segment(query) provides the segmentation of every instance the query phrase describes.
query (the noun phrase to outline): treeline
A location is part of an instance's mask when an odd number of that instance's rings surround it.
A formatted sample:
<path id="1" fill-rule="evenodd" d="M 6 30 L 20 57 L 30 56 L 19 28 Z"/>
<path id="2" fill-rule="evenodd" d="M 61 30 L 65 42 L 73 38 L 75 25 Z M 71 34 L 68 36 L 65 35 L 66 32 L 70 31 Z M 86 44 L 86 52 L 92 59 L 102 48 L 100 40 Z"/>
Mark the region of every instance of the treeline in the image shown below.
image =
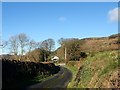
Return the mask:
<path id="1" fill-rule="evenodd" d="M 45 64 L 37 62 L 38 63 L 32 62 L 23 62 L 14 60 L 10 61 L 12 60 L 8 60 L 4 59 L 6 60 L 2 60 L 2 87 L 3 89 L 10 88 L 19 88 L 16 90 L 23 88 L 25 88 L 24 84 L 23 86 L 24 81 L 35 79 L 33 78 L 39 75 L 40 76 L 42 77 L 40 78 L 38 79 L 42 79 L 52 75 L 56 73 L 59 73 L 57 72 L 61 69 L 59 67 L 54 65 L 53 63 L 49 63 Z"/>
<path id="2" fill-rule="evenodd" d="M 59 57 L 61 61 L 66 61 L 66 62 L 70 60 L 71 61 L 78 61 L 82 58 L 87 56 L 87 54 L 91 54 L 91 55 L 95 53 L 100 51 L 113 50 L 118 50 L 118 44 L 120 44 L 117 33 L 116 35 L 112 35 L 107 37 L 95 38 L 78 39 L 76 38 L 60 38 L 58 41 L 58 42 L 60 45 L 60 46 L 56 51 L 55 48 L 55 42 L 54 40 L 50 38 L 42 41 L 37 42 L 32 39 L 25 34 L 23 33 L 16 35 L 10 37 L 9 40 L 5 41 L 4 40 L 2 45 L 3 49 L 3 54 L 6 48 L 10 55 L 8 59 L 23 60 L 31 61 L 35 61 L 40 62 L 47 61 L 51 60 L 51 57 L 56 55 L 57 56 Z M 4 58 L 4 55 L 3 56 Z"/>
<path id="3" fill-rule="evenodd" d="M 53 56 L 57 55 L 60 59 L 62 62 L 62 60 L 68 62 L 70 60 L 75 61 L 77 60 L 78 62 L 81 58 L 85 58 L 87 55 L 81 47 L 85 42 L 86 41 L 75 38 L 60 38 L 58 41 L 59 45 L 60 43 L 60 48 L 58 48 L 58 49 L 54 51 L 55 46 L 55 42 L 54 40 L 50 38 L 43 41 L 37 42 L 32 39 L 29 38 L 26 34 L 23 33 L 16 35 L 10 37 L 8 41 L 3 41 L 3 53 L 5 49 L 6 51 L 6 48 L 8 48 L 9 54 L 9 58 L 6 59 L 11 59 L 11 60 L 13 59 L 21 61 L 21 60 L 28 61 L 42 62 L 46 61 L 50 61 L 52 57 Z M 4 59 L 4 56 L 3 57 Z"/>
<path id="4" fill-rule="evenodd" d="M 29 38 L 31 37 L 29 37 L 24 33 L 20 33 L 20 34 L 9 37 L 9 40 L 7 41 L 3 41 L 3 45 L 2 43 L 3 47 L 3 50 L 6 46 L 7 47 L 10 54 L 17 55 L 23 55 L 27 52 L 29 52 L 37 48 L 39 48 L 43 49 L 47 51 L 52 51 L 54 49 L 55 41 L 54 40 L 50 38 L 46 40 L 38 42 L 37 42 L 32 39 Z"/>
<path id="5" fill-rule="evenodd" d="M 9 53 L 9 58 L 7 59 L 12 59 L 21 60 L 19 61 L 24 60 L 39 61 L 47 61 L 48 55 L 50 58 L 50 56 L 52 52 L 52 49 L 53 51 L 55 46 L 55 42 L 54 40 L 50 38 L 43 41 L 41 41 L 37 42 L 32 39 L 29 38 L 31 37 L 29 37 L 24 33 L 19 33 L 21 34 L 11 36 L 10 38 L 9 36 L 9 40 L 5 41 L 2 42 L 3 53 L 7 51 Z M 39 55 L 42 57 L 39 57 L 39 59 L 34 58 L 35 55 L 38 54 L 38 50 L 39 51 Z M 4 51 L 5 49 L 6 51 Z"/>

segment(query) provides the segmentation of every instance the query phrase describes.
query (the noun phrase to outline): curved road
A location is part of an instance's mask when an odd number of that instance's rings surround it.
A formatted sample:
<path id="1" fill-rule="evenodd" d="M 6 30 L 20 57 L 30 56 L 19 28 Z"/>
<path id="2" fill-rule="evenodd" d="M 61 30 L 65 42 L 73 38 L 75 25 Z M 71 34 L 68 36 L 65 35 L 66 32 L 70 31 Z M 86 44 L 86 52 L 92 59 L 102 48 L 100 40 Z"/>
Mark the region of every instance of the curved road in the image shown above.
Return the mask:
<path id="1" fill-rule="evenodd" d="M 48 79 L 47 80 L 32 86 L 31 86 L 26 90 L 31 90 L 37 88 L 35 89 L 46 88 L 67 88 L 67 86 L 72 77 L 72 75 L 71 71 L 66 68 L 62 67 L 60 67 L 60 71 L 52 77 Z"/>

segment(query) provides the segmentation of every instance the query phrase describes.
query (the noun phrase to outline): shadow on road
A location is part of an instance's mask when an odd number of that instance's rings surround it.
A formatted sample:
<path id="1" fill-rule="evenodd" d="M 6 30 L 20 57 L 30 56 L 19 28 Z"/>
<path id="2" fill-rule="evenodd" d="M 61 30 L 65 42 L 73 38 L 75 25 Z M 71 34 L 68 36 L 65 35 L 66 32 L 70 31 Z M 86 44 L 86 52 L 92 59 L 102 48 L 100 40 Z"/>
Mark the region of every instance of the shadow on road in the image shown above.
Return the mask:
<path id="1" fill-rule="evenodd" d="M 64 67 L 60 67 L 60 71 L 52 77 L 42 82 L 31 86 L 26 89 L 29 90 L 50 90 L 48 89 L 52 90 L 56 90 L 54 89 L 61 90 L 67 89 L 67 86 L 69 82 L 72 78 L 72 74 L 71 71 Z"/>

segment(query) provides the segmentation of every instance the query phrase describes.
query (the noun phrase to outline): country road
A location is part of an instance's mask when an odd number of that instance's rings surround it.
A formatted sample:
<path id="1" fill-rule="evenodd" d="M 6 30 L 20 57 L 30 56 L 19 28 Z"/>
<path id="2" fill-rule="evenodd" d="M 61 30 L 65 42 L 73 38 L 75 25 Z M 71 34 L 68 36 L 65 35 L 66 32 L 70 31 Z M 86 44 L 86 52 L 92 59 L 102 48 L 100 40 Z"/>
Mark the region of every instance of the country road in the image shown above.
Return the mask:
<path id="1" fill-rule="evenodd" d="M 38 90 L 41 88 L 67 88 L 67 86 L 72 77 L 72 75 L 71 71 L 66 68 L 62 67 L 60 67 L 60 71 L 52 77 L 48 79 L 47 80 L 37 84 L 30 86 L 27 90 L 37 89 Z"/>

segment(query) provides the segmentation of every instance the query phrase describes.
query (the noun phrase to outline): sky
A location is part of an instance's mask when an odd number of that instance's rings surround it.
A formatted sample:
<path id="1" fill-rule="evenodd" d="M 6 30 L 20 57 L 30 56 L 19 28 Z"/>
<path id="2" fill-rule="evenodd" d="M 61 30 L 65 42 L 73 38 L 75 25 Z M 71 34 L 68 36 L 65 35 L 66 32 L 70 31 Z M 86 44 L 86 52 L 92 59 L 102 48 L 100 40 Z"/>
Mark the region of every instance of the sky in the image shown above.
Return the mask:
<path id="1" fill-rule="evenodd" d="M 2 0 L 2 2 L 119 2 L 119 0 Z"/>
<path id="2" fill-rule="evenodd" d="M 55 40 L 56 42 L 56 48 L 60 46 L 57 44 L 57 40 L 61 38 L 79 38 L 79 39 L 91 37 L 102 37 L 107 36 L 118 33 L 118 22 L 117 24 L 118 16 L 118 3 L 116 2 L 3 2 L 2 5 L 2 39 L 4 40 L 8 40 L 10 36 L 15 35 L 22 33 L 24 33 L 28 35 L 31 39 L 33 39 L 38 42 L 41 41 L 51 38 Z"/>

